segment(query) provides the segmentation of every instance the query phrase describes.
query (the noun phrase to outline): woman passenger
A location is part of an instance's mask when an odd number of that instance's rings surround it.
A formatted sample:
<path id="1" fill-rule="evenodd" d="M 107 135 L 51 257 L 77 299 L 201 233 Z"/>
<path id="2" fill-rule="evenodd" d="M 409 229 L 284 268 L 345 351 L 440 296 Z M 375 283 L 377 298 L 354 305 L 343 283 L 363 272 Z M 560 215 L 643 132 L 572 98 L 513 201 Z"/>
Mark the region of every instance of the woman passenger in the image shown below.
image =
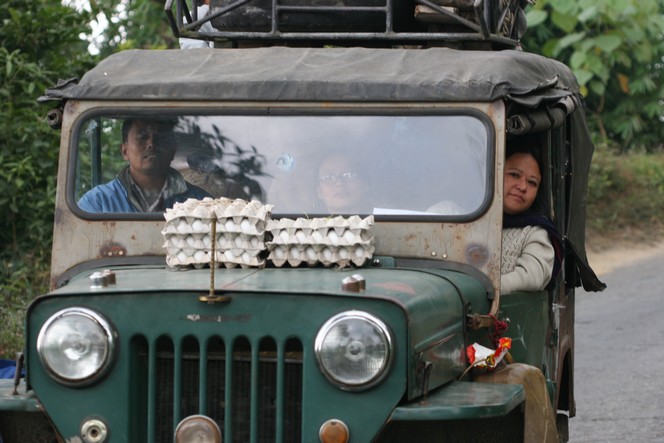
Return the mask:
<path id="1" fill-rule="evenodd" d="M 366 178 L 353 161 L 350 154 L 340 153 L 333 153 L 324 158 L 319 167 L 318 174 L 317 195 L 321 202 L 324 210 L 331 214 L 360 214 L 366 212 L 368 188 L 368 184 Z"/>
<path id="2" fill-rule="evenodd" d="M 521 291 L 538 291 L 546 289 L 559 270 L 562 257 L 562 244 L 556 227 L 544 214 L 543 206 L 537 198 L 542 178 L 539 164 L 532 148 L 524 146 L 508 149 L 505 164 L 503 197 L 503 219 L 501 281 L 501 293 Z"/>
<path id="3" fill-rule="evenodd" d="M 541 171 L 534 149 L 535 143 L 529 138 L 523 138 L 523 145 L 510 147 L 507 152 L 504 173 L 503 206 L 503 223 L 501 277 L 501 293 L 524 291 L 540 291 L 551 285 L 560 267 L 562 255 L 562 244 L 555 225 L 546 217 L 541 202 L 537 199 L 542 179 Z M 556 425 L 556 411 L 553 410 L 549 396 L 545 377 L 539 368 L 527 364 L 515 362 L 478 376 L 474 379 L 480 382 L 514 384 L 522 384 L 525 393 L 524 412 L 524 442 L 559 443 Z"/>

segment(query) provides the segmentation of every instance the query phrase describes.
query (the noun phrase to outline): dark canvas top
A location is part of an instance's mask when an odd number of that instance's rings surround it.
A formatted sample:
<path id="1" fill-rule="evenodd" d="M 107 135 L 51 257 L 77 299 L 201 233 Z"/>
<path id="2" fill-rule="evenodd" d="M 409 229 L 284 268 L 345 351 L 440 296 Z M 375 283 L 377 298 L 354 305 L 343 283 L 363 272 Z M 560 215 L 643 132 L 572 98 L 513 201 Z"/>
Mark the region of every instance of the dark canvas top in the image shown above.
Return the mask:
<path id="1" fill-rule="evenodd" d="M 47 90 L 47 97 L 53 99 L 89 99 L 208 100 L 244 100 L 403 101 L 473 101 L 488 102 L 503 98 L 535 107 L 543 100 L 554 101 L 578 91 L 576 80 L 567 67 L 559 62 L 532 54 L 512 50 L 492 52 L 478 51 L 459 51 L 443 48 L 419 49 L 317 48 L 271 47 L 250 49 L 131 50 L 116 54 L 103 61 L 83 77 L 77 85 L 73 83 Z"/>
<path id="2" fill-rule="evenodd" d="M 566 97 L 579 95 L 577 81 L 569 69 L 562 63 L 537 55 L 513 50 L 495 51 L 461 51 L 445 48 L 414 49 L 324 48 L 263 47 L 238 49 L 138 50 L 123 51 L 107 58 L 83 76 L 80 81 L 68 80 L 47 91 L 40 101 L 77 99 L 84 100 L 188 100 L 382 102 L 414 101 L 419 102 L 491 102 L 500 99 L 532 109 L 553 104 Z M 572 161 L 574 173 L 569 203 L 572 207 L 569 228 L 564 237 L 575 258 L 583 286 L 588 290 L 600 290 L 604 288 L 589 266 L 585 252 L 585 201 L 588 175 L 593 148 L 582 109 L 572 114 Z"/>

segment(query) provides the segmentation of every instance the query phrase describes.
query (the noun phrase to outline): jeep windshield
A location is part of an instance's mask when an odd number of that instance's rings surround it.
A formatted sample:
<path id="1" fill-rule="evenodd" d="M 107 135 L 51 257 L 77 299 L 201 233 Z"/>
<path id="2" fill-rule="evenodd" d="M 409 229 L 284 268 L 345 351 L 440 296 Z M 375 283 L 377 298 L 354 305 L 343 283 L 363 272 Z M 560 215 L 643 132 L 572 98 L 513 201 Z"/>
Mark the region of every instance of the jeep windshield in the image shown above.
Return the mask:
<path id="1" fill-rule="evenodd" d="M 273 205 L 273 214 L 326 215 L 372 214 L 388 218 L 445 217 L 455 219 L 469 219 L 481 213 L 491 201 L 493 166 L 493 136 L 488 118 L 476 111 L 460 110 L 454 114 L 430 112 L 412 115 L 378 114 L 331 114 L 297 115 L 270 111 L 248 115 L 159 115 L 154 113 L 135 115 L 95 113 L 77 125 L 75 166 L 70 169 L 70 203 L 85 213 L 117 213 L 159 211 L 186 197 L 219 197 L 253 199 Z M 168 176 L 160 191 L 167 194 L 161 208 L 157 203 L 160 190 L 145 190 L 136 174 L 160 174 Z M 96 198 L 128 200 L 118 206 L 95 206 L 89 203 L 96 192 Z M 181 193 L 183 186 L 197 191 L 193 193 Z"/>

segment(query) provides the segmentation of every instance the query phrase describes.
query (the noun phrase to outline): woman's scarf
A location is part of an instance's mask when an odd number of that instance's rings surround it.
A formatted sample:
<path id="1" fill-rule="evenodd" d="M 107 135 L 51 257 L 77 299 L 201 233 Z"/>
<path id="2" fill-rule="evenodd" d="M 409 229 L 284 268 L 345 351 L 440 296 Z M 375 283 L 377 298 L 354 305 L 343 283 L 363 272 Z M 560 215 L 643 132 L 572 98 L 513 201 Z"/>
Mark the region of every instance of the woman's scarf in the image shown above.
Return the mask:
<path id="1" fill-rule="evenodd" d="M 522 228 L 528 226 L 537 226 L 541 227 L 547 231 L 549 238 L 554 249 L 555 256 L 553 269 L 551 278 L 546 288 L 549 289 L 553 286 L 555 278 L 561 269 L 563 257 L 563 245 L 562 240 L 557 228 L 549 218 L 540 214 L 526 213 L 514 215 L 504 214 L 503 219 L 503 228 Z"/>

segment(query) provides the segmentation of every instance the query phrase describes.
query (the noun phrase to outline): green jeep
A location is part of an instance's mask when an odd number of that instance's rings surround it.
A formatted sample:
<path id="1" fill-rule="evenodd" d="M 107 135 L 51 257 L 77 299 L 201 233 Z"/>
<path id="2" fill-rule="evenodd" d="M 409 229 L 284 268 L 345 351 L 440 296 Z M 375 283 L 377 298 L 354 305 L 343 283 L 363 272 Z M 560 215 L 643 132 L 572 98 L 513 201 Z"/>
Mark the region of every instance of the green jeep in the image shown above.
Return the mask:
<path id="1" fill-rule="evenodd" d="M 47 120 L 61 131 L 50 292 L 34 300 L 26 314 L 26 350 L 19 361 L 26 378 L 1 382 L 0 431 L 5 442 L 366 442 L 523 441 L 523 386 L 475 382 L 465 350 L 476 343 L 493 349 L 497 336 L 512 338 L 511 361 L 526 363 L 543 371 L 563 441 L 568 417 L 574 417 L 574 291 L 604 289 L 586 261 L 584 237 L 587 178 L 593 150 L 576 79 L 564 64 L 519 50 L 518 40 L 524 29 L 521 2 L 368 0 L 307 4 L 277 0 L 213 0 L 205 17 L 190 2 L 167 0 L 166 11 L 178 36 L 209 41 L 214 48 L 127 51 L 112 55 L 81 77 L 48 90 L 42 100 L 54 104 Z M 126 163 L 120 150 L 122 121 L 141 118 L 170 121 L 177 149 L 170 166 L 211 197 L 257 202 L 269 209 L 270 221 L 298 220 L 342 223 L 358 215 L 371 234 L 361 256 L 326 262 L 309 257 L 245 262 L 238 265 L 199 262 L 188 266 L 167 263 L 164 212 L 89 212 L 78 203 L 88 190 L 113 180 Z M 506 146 L 513 137 L 536 133 L 545 157 L 541 187 L 550 216 L 565 239 L 563 268 L 546 292 L 500 294 L 503 171 Z M 351 156 L 346 170 L 325 176 L 331 183 L 363 180 L 367 187 L 359 209 L 336 211 L 321 201 L 320 164 L 327 155 L 341 152 Z"/>

